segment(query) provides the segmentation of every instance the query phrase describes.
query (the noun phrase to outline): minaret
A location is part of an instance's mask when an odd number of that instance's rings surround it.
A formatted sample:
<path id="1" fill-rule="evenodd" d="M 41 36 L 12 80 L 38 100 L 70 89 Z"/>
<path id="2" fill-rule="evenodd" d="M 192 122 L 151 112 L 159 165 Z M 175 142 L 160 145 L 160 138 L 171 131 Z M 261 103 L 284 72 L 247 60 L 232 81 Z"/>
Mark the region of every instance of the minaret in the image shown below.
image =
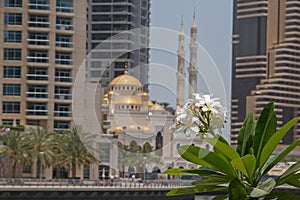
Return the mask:
<path id="1" fill-rule="evenodd" d="M 184 68 L 185 62 L 185 52 L 184 48 L 185 44 L 185 40 L 183 24 L 183 18 L 181 21 L 180 31 L 178 39 L 178 48 L 177 52 L 178 60 L 177 82 L 177 93 L 176 95 L 177 99 L 176 103 L 178 109 L 179 108 L 183 106 L 185 102 L 185 72 Z"/>
<path id="2" fill-rule="evenodd" d="M 189 75 L 189 98 L 192 98 L 192 94 L 197 92 L 197 72 L 198 74 L 197 65 L 197 52 L 198 48 L 197 37 L 197 28 L 195 16 L 195 10 L 194 8 L 193 23 L 192 21 L 191 33 L 191 37 L 189 46 L 190 50 L 190 58 L 188 71 Z"/>

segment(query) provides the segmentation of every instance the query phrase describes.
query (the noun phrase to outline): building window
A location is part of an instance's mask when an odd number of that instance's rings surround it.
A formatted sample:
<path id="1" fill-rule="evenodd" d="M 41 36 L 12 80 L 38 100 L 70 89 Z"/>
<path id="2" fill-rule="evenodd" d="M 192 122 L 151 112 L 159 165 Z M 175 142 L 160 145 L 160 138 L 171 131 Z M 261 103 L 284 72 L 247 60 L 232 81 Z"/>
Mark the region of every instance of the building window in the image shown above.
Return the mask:
<path id="1" fill-rule="evenodd" d="M 27 120 L 27 125 L 38 126 L 40 126 L 40 121 L 38 120 Z"/>
<path id="2" fill-rule="evenodd" d="M 48 114 L 47 105 L 48 104 L 44 103 L 28 102 L 27 105 L 26 114 L 29 115 L 43 116 L 47 116 Z"/>
<path id="3" fill-rule="evenodd" d="M 22 41 L 22 32 L 20 31 L 4 31 L 4 42 L 19 43 L 23 42 Z"/>
<path id="4" fill-rule="evenodd" d="M 5 0 L 5 4 L 4 2 L 5 7 L 22 7 L 22 0 Z"/>
<path id="5" fill-rule="evenodd" d="M 55 103 L 54 114 L 54 116 L 66 117 L 70 117 L 71 115 L 71 111 L 70 113 L 71 107 L 70 109 L 70 104 L 65 104 Z"/>
<path id="6" fill-rule="evenodd" d="M 2 105 L 2 112 L 5 113 L 20 113 L 20 102 L 3 102 Z"/>
<path id="7" fill-rule="evenodd" d="M 47 86 L 46 88 L 46 86 L 36 85 L 29 85 L 26 93 L 26 96 L 30 98 L 48 98 Z"/>
<path id="8" fill-rule="evenodd" d="M 27 61 L 28 62 L 44 63 L 48 63 L 49 62 L 48 53 L 47 51 L 39 50 L 31 50 L 28 52 Z"/>
<path id="9" fill-rule="evenodd" d="M 4 24 L 7 25 L 22 25 L 22 14 L 18 13 L 5 13 L 4 16 Z"/>
<path id="10" fill-rule="evenodd" d="M 28 8 L 30 9 L 41 10 L 49 10 L 49 4 L 48 0 L 29 0 Z"/>
<path id="11" fill-rule="evenodd" d="M 49 45 L 49 42 L 48 33 L 34 32 L 30 32 L 28 38 L 28 44 L 33 45 Z"/>
<path id="12" fill-rule="evenodd" d="M 69 129 L 70 127 L 70 122 L 68 121 L 54 121 L 54 129 Z"/>
<path id="13" fill-rule="evenodd" d="M 60 82 L 72 82 L 72 77 L 71 70 L 60 70 L 56 69 L 55 72 L 55 81 Z"/>
<path id="14" fill-rule="evenodd" d="M 59 30 L 73 30 L 72 20 L 71 18 L 61 17 L 57 17 L 56 20 L 56 29 Z"/>
<path id="15" fill-rule="evenodd" d="M 71 48 L 73 47 L 72 38 L 73 37 L 69 35 L 65 35 L 57 34 L 56 37 L 56 47 Z"/>
<path id="16" fill-rule="evenodd" d="M 48 16 L 34 15 L 30 15 L 29 17 L 28 26 L 31 27 L 43 28 L 47 28 L 49 27 L 49 23 Z"/>
<path id="17" fill-rule="evenodd" d="M 55 89 L 55 99 L 70 99 L 72 98 L 71 93 L 71 89 L 70 87 L 66 87 L 56 86 Z"/>
<path id="18" fill-rule="evenodd" d="M 57 0 L 56 3 L 56 11 L 59 12 L 63 12 L 72 13 L 73 11 L 73 0 Z"/>
<path id="19" fill-rule="evenodd" d="M 90 166 L 86 166 L 85 164 L 84 169 L 83 174 L 84 172 L 83 177 L 85 179 L 90 179 Z"/>
<path id="20" fill-rule="evenodd" d="M 21 67 L 17 66 L 4 66 L 3 71 L 3 77 L 6 78 L 21 78 Z"/>
<path id="21" fill-rule="evenodd" d="M 48 80 L 48 69 L 46 68 L 39 68 L 29 67 L 27 70 L 27 80 L 39 80 L 43 81 Z"/>
<path id="22" fill-rule="evenodd" d="M 29 175 L 32 171 L 32 166 L 28 164 L 25 164 L 23 167 L 23 173 L 28 173 Z"/>
<path id="23" fill-rule="evenodd" d="M 72 65 L 73 61 L 72 63 L 71 53 L 61 52 L 56 52 L 55 62 L 56 64 L 67 65 Z"/>
<path id="24" fill-rule="evenodd" d="M 22 60 L 22 51 L 21 49 L 9 48 L 4 48 L 4 60 Z"/>
<path id="25" fill-rule="evenodd" d="M 19 84 L 3 84 L 3 96 L 20 96 L 21 94 L 21 85 Z"/>
<path id="26" fill-rule="evenodd" d="M 108 143 L 100 143 L 99 146 L 100 153 L 101 151 L 102 153 L 100 156 L 100 158 L 101 162 L 105 162 L 109 163 L 110 161 L 110 144 Z"/>

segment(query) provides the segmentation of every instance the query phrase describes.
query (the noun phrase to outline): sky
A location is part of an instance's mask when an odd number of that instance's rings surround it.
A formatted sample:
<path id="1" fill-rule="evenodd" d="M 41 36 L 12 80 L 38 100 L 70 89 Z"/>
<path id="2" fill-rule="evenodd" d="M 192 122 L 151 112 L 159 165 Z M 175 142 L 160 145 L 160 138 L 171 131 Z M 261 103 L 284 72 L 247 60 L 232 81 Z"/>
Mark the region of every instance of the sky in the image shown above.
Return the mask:
<path id="1" fill-rule="evenodd" d="M 231 44 L 232 22 L 232 0 L 151 0 L 151 17 L 150 46 L 159 47 L 160 50 L 152 48 L 150 52 L 150 71 L 149 75 L 150 91 L 150 99 L 162 102 L 169 102 L 171 106 L 175 106 L 177 58 L 178 33 L 181 22 L 181 18 L 183 18 L 183 23 L 186 36 L 186 58 L 189 59 L 189 51 L 188 47 L 190 31 L 190 27 L 192 23 L 194 7 L 198 31 L 198 40 L 199 44 L 198 57 L 199 75 L 198 88 L 198 92 L 207 93 L 213 93 L 214 97 L 219 97 L 222 103 L 229 109 L 231 82 Z M 188 62 L 184 67 L 188 68 Z"/>

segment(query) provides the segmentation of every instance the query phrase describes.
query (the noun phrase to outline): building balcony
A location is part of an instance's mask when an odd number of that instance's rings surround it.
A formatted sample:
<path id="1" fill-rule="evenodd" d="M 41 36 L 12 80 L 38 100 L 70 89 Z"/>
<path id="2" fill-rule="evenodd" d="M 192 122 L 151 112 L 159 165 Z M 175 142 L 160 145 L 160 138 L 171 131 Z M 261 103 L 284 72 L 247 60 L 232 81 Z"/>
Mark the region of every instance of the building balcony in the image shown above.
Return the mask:
<path id="1" fill-rule="evenodd" d="M 71 77 L 59 76 L 55 76 L 55 81 L 58 82 L 66 82 L 68 83 L 72 82 L 73 78 Z"/>
<path id="2" fill-rule="evenodd" d="M 27 74 L 26 77 L 27 75 L 27 80 L 31 80 L 44 81 L 48 81 L 48 75 L 33 74 Z"/>
<path id="3" fill-rule="evenodd" d="M 48 98 L 48 93 L 46 92 L 26 92 L 26 97 L 29 98 Z"/>
<path id="4" fill-rule="evenodd" d="M 70 94 L 57 94 L 56 92 L 55 97 L 55 99 L 66 100 L 72 100 L 72 95 Z"/>
<path id="5" fill-rule="evenodd" d="M 28 26 L 32 28 L 49 28 L 49 22 L 45 22 L 33 21 L 28 21 Z"/>
<path id="6" fill-rule="evenodd" d="M 73 31 L 73 25 L 67 25 L 61 24 L 57 24 L 56 27 L 57 30 L 69 31 Z"/>
<path id="7" fill-rule="evenodd" d="M 72 65 L 73 63 L 72 59 L 55 59 L 55 63 L 61 65 Z"/>
<path id="8" fill-rule="evenodd" d="M 27 62 L 42 63 L 48 63 L 49 62 L 49 58 L 47 57 L 37 57 L 27 56 Z"/>
<path id="9" fill-rule="evenodd" d="M 54 116 L 59 117 L 71 117 L 72 116 L 72 112 L 70 111 L 54 111 Z"/>
<path id="10" fill-rule="evenodd" d="M 56 8 L 56 12 L 67 13 L 72 13 L 72 15 L 74 11 L 73 7 L 58 6 Z"/>
<path id="11" fill-rule="evenodd" d="M 27 39 L 29 45 L 35 45 L 44 46 L 48 46 L 49 44 L 49 40 L 37 39 Z"/>
<path id="12" fill-rule="evenodd" d="M 60 41 L 56 41 L 56 47 L 67 48 L 72 48 L 73 50 L 73 42 L 68 42 Z"/>
<path id="13" fill-rule="evenodd" d="M 28 4 L 28 9 L 39 10 L 49 10 L 49 4 L 30 4 L 32 3 Z"/>
<path id="14" fill-rule="evenodd" d="M 26 109 L 26 115 L 42 116 L 48 116 L 48 110 L 40 110 L 30 109 Z"/>
<path id="15" fill-rule="evenodd" d="M 106 120 L 104 120 L 102 125 L 103 129 L 107 129 L 111 128 L 111 122 Z"/>

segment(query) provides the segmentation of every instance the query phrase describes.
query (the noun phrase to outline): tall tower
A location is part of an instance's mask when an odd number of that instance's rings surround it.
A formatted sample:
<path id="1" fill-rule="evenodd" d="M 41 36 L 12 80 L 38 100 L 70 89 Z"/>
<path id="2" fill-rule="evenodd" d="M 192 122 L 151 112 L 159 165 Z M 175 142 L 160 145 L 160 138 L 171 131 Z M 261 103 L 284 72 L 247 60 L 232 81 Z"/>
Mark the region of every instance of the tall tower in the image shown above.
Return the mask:
<path id="1" fill-rule="evenodd" d="M 185 49 L 184 51 L 185 40 L 183 24 L 183 19 L 181 22 L 180 31 L 178 39 L 178 48 L 177 52 L 178 60 L 177 82 L 177 104 L 176 102 L 177 108 L 182 107 L 185 101 L 184 95 L 185 97 L 185 71 L 184 67 L 185 63 Z"/>
<path id="2" fill-rule="evenodd" d="M 233 31 L 232 87 L 231 114 L 231 141 L 232 145 L 236 145 L 239 131 L 247 114 L 253 112 L 257 116 L 264 106 L 270 101 L 274 101 L 277 116 L 278 126 L 281 126 L 294 117 L 299 116 L 300 112 L 300 72 L 299 68 L 300 64 L 299 44 L 300 30 L 296 28 L 299 23 L 293 19 L 298 17 L 300 10 L 298 6 L 299 1 L 285 0 L 276 0 L 262 1 L 258 0 L 244 1 L 234 0 Z M 290 144 L 296 139 L 300 138 L 300 125 L 298 124 L 285 136 L 281 142 L 283 144 Z"/>
<path id="3" fill-rule="evenodd" d="M 190 58 L 188 71 L 189 73 L 189 98 L 192 98 L 192 94 L 196 92 L 197 92 L 197 71 L 198 73 L 197 66 L 197 51 L 198 47 L 197 40 L 197 28 L 195 16 L 195 12 L 194 10 L 193 20 L 191 30 L 191 36 L 189 48 L 190 48 Z"/>
<path id="4" fill-rule="evenodd" d="M 86 8 L 86 1 L 67 0 L 51 1 L 20 0 L 16 1 L 0 1 L 0 61 L 0 86 L 1 90 L 0 97 L 0 124 L 35 125 L 51 129 L 68 129 L 73 126 L 72 113 L 72 90 L 76 74 L 85 58 L 86 52 Z"/>
<path id="5" fill-rule="evenodd" d="M 91 82 L 96 82 L 100 81 L 102 87 L 106 88 L 111 80 L 120 75 L 124 74 L 125 68 L 125 64 L 128 64 L 129 73 L 139 79 L 147 91 L 148 77 L 149 49 L 149 33 L 148 29 L 150 24 L 150 0 L 88 0 L 88 8 L 87 51 L 90 55 L 87 64 L 87 79 Z M 140 45 L 141 48 L 131 51 L 127 51 Z M 133 32 L 129 31 L 133 29 L 140 29 Z M 101 44 L 100 48 L 96 47 Z"/>

